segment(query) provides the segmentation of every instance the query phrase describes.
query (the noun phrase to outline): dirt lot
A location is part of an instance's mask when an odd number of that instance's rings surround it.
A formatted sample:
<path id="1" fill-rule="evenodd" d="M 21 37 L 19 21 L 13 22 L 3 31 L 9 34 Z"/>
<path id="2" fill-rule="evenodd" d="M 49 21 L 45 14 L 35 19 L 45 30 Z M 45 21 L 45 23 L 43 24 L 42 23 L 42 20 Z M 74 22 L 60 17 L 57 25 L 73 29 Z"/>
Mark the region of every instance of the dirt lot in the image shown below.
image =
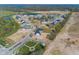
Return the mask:
<path id="1" fill-rule="evenodd" d="M 59 55 L 66 54 L 64 55 L 69 55 L 76 54 L 74 55 L 79 54 L 79 12 L 77 13 L 74 12 L 71 16 L 69 20 L 66 24 L 61 31 L 56 37 L 54 40 L 55 41 L 53 41 L 48 45 L 47 49 L 44 54 L 47 55 L 55 54 Z"/>
<path id="2" fill-rule="evenodd" d="M 65 14 L 69 13 L 69 11 L 65 12 L 67 11 L 36 11 L 32 13 L 36 13 L 47 14 Z"/>

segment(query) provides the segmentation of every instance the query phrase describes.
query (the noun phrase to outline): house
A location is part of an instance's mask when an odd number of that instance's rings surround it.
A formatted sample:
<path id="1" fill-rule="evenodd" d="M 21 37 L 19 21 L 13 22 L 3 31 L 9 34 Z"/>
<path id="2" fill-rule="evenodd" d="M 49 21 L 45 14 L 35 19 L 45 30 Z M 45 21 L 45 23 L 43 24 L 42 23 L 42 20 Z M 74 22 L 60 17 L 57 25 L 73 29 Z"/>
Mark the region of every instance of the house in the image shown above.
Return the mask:
<path id="1" fill-rule="evenodd" d="M 4 17 L 4 20 L 12 20 L 11 17 Z"/>
<path id="2" fill-rule="evenodd" d="M 39 28 L 37 28 L 35 32 L 35 35 L 39 34 L 40 36 L 43 29 Z"/>
<path id="3" fill-rule="evenodd" d="M 52 25 L 54 25 L 60 22 L 63 22 L 61 21 L 65 19 L 62 18 L 58 18 L 51 22 Z"/>
<path id="4" fill-rule="evenodd" d="M 30 29 L 32 29 L 32 25 L 28 23 L 22 23 L 21 26 L 21 28 Z"/>
<path id="5" fill-rule="evenodd" d="M 50 24 L 54 25 L 56 24 L 61 20 L 58 19 L 54 21 Z"/>
<path id="6" fill-rule="evenodd" d="M 16 19 L 22 18 L 20 16 L 16 15 Z"/>

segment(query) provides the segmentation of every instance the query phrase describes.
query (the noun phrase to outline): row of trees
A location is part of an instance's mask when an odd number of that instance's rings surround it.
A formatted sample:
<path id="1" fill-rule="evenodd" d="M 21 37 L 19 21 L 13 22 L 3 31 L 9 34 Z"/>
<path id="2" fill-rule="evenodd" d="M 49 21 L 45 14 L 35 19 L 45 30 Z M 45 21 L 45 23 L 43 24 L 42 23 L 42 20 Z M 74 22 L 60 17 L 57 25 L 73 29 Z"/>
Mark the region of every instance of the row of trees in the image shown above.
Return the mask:
<path id="1" fill-rule="evenodd" d="M 65 24 L 68 20 L 70 16 L 72 13 L 71 11 L 66 17 L 65 16 L 63 21 L 56 24 L 57 25 L 52 26 L 52 29 L 50 33 L 47 37 L 48 39 L 53 40 L 56 36 L 58 33 L 59 31 L 60 33 L 60 31 Z"/>

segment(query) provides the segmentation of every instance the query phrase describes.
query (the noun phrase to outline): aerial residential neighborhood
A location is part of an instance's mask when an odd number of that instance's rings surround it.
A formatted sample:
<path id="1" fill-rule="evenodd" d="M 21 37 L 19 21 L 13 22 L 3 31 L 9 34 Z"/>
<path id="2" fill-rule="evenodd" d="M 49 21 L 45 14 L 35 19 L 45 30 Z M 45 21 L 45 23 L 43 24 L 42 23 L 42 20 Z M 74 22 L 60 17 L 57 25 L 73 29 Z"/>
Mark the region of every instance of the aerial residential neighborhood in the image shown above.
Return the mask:
<path id="1" fill-rule="evenodd" d="M 78 24 L 79 26 L 78 21 L 79 23 L 78 18 L 79 12 L 74 10 L 73 12 L 73 8 L 69 9 L 69 6 L 68 9 L 66 8 L 61 7 L 61 5 L 60 5 L 60 9 L 58 8 L 54 8 L 53 4 L 51 9 L 50 5 L 49 4 L 47 9 L 46 6 L 44 10 L 44 6 L 46 5 L 41 6 L 39 5 L 36 6 L 40 6 L 39 8 L 35 7 L 35 5 L 31 7 L 29 7 L 27 9 L 27 4 L 22 6 L 26 6 L 26 7 L 21 8 L 17 7 L 20 5 L 8 5 L 8 9 L 4 4 L 3 9 L 1 6 L 0 13 L 1 13 L 0 18 L 0 55 L 55 55 L 59 54 L 57 55 L 66 54 L 79 54 L 79 49 L 78 51 L 79 43 L 79 38 L 78 34 L 79 36 Z M 76 40 L 76 41 L 74 40 L 75 38 Z M 72 52 L 72 51 L 76 51 L 74 52 Z M 74 44 L 74 48 L 73 46 Z M 70 49 L 71 51 L 70 53 Z M 11 8 L 12 7 L 14 8 Z M 78 27 L 75 27 L 76 26 Z"/>

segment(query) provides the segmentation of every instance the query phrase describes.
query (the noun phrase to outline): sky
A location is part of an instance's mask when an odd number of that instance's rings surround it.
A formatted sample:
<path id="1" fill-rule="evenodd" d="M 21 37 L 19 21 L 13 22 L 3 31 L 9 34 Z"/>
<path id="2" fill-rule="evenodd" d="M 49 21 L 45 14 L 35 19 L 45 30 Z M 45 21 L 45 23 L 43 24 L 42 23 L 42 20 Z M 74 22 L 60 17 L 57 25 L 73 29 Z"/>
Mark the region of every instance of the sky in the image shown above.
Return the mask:
<path id="1" fill-rule="evenodd" d="M 0 4 L 0 7 L 15 7 L 19 8 L 28 7 L 36 6 L 45 7 L 79 7 L 79 4 Z"/>

